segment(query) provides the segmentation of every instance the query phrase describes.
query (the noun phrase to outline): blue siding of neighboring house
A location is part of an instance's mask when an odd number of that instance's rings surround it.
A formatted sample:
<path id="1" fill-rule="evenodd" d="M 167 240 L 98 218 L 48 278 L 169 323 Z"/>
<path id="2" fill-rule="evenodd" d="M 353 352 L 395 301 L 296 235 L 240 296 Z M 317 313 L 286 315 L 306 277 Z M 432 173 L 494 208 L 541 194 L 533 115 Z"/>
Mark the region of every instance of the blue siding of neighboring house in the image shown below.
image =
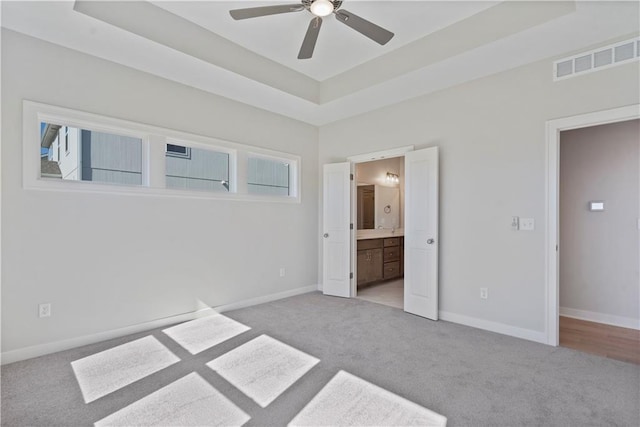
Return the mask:
<path id="1" fill-rule="evenodd" d="M 81 130 L 81 180 L 130 185 L 142 185 L 142 139 L 85 130 Z M 167 152 L 166 159 L 166 188 L 227 192 L 229 179 L 229 157 L 227 153 L 195 148 L 186 148 L 185 153 Z M 247 166 L 248 192 L 254 194 L 277 195 L 287 196 L 290 192 L 289 181 L 290 172 L 288 164 L 282 161 L 258 157 L 249 157 Z"/>
<path id="2" fill-rule="evenodd" d="M 282 195 L 286 196 L 289 195 L 289 165 L 281 161 L 261 158 L 257 157 L 250 157 L 248 160 L 248 191 L 253 194 Z"/>
<path id="3" fill-rule="evenodd" d="M 224 153 L 194 148 L 189 148 L 186 156 L 176 155 L 168 152 L 166 156 L 166 184 L 167 188 L 172 188 L 226 192 L 229 191 L 222 185 L 222 181 L 229 182 L 229 155 Z"/>
<path id="4" fill-rule="evenodd" d="M 81 162 L 82 168 L 81 179 L 85 181 L 103 182 L 133 185 L 142 185 L 142 139 L 85 130 L 81 130 Z"/>

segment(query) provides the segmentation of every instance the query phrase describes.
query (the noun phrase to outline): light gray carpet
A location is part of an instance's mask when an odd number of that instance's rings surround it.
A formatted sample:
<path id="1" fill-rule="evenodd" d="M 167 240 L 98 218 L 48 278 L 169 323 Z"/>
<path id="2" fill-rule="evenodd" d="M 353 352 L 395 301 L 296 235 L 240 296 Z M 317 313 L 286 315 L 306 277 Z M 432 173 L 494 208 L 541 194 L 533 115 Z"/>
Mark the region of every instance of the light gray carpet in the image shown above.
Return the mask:
<path id="1" fill-rule="evenodd" d="M 8 365 L 2 367 L 2 426 L 88 426 L 195 372 L 252 419 L 245 425 L 282 426 L 290 422 L 337 373 L 343 370 L 448 418 L 448 426 L 517 426 L 524 425 L 567 426 L 640 425 L 640 366 L 586 354 L 564 348 L 555 348 L 441 321 L 434 322 L 405 313 L 398 309 L 355 299 L 333 298 L 311 293 L 224 314 L 252 329 L 193 356 L 159 329 Z M 205 364 L 263 334 L 267 335 L 317 358 L 321 361 L 265 408 L 261 407 Z M 86 405 L 70 362 L 149 335 L 153 336 L 182 360 Z"/>

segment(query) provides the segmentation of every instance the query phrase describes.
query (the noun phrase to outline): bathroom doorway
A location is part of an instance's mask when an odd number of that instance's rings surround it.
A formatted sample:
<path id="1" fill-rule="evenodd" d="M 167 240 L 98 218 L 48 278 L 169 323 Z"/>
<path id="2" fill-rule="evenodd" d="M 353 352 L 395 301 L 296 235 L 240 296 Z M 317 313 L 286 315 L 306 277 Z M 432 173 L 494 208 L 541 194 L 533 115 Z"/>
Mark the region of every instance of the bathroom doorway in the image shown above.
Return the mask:
<path id="1" fill-rule="evenodd" d="M 402 309 L 404 308 L 404 156 L 401 156 L 355 164 L 356 200 L 355 206 L 356 212 L 356 296 L 361 299 Z"/>

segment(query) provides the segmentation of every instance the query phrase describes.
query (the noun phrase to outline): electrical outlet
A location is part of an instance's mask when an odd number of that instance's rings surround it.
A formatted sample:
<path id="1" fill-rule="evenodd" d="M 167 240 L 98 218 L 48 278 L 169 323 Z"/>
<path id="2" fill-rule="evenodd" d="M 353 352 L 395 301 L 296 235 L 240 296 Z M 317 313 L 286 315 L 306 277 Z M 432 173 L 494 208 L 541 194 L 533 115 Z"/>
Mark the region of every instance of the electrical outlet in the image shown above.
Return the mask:
<path id="1" fill-rule="evenodd" d="M 520 218 L 519 225 L 519 230 L 524 231 L 533 231 L 535 227 L 535 225 L 534 218 Z"/>
<path id="2" fill-rule="evenodd" d="M 281 268 L 280 269 L 280 277 L 284 277 L 285 275 L 285 268 L 283 267 Z"/>
<path id="3" fill-rule="evenodd" d="M 488 288 L 480 288 L 480 298 L 483 299 L 488 299 Z"/>
<path id="4" fill-rule="evenodd" d="M 44 304 L 39 304 L 38 308 L 39 312 L 39 317 L 41 318 L 46 317 L 50 317 L 51 315 L 51 304 L 49 303 L 42 303 Z"/>

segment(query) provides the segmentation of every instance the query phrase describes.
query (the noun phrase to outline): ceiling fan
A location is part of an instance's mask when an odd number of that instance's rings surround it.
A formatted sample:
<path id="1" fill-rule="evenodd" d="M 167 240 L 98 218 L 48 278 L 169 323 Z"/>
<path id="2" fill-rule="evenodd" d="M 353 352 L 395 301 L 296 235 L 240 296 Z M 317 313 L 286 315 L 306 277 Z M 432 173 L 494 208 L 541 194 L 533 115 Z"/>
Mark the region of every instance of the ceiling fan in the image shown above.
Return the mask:
<path id="1" fill-rule="evenodd" d="M 338 21 L 343 23 L 367 37 L 382 45 L 386 44 L 395 34 L 344 9 L 340 9 L 343 1 L 317 0 L 301 0 L 301 4 L 275 5 L 231 10 L 230 14 L 234 20 L 240 20 L 270 15 L 294 12 L 300 12 L 306 10 L 314 15 L 309 25 L 300 50 L 298 55 L 298 59 L 311 59 L 322 23 L 322 18 L 333 13 Z"/>

